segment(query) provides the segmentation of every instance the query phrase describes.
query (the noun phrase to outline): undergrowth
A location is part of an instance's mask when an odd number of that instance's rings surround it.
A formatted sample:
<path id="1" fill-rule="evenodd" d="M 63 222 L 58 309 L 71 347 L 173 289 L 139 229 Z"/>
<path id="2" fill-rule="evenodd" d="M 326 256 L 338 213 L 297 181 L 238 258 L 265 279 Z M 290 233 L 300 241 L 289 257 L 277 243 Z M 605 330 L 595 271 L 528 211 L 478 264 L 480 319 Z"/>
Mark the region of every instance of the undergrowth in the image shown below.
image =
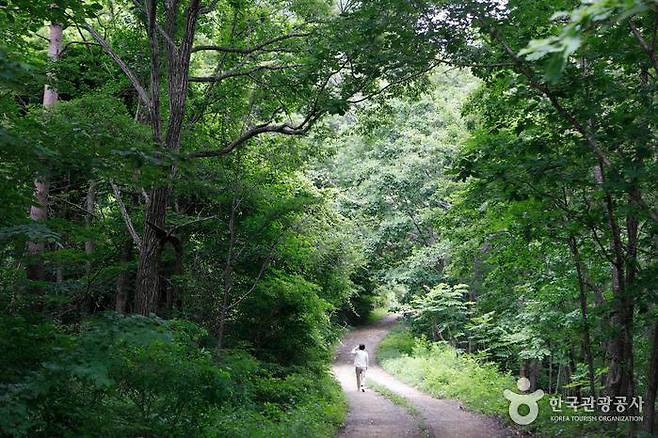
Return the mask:
<path id="1" fill-rule="evenodd" d="M 468 409 L 498 418 L 509 426 L 532 433 L 537 436 L 554 437 L 566 437 L 583 436 L 600 438 L 613 436 L 610 431 L 603 430 L 605 424 L 594 422 L 552 422 L 551 415 L 574 415 L 566 412 L 554 414 L 549 404 L 550 395 L 546 395 L 539 401 L 539 416 L 530 426 L 518 426 L 512 423 L 508 413 L 508 401 L 502 396 L 505 389 L 516 391 L 516 379 L 508 373 L 500 371 L 496 364 L 483 361 L 473 355 L 463 353 L 446 343 L 429 342 L 424 339 L 414 338 L 408 329 L 402 325 L 392 330 L 379 344 L 377 355 L 378 361 L 387 372 L 435 397 L 460 400 Z"/>
<path id="2" fill-rule="evenodd" d="M 107 313 L 85 321 L 76 332 L 67 331 L 51 323 L 6 316 L 0 319 L 0 346 L 3 352 L 0 356 L 0 436 L 27 437 L 106 437 L 267 437 L 332 438 L 345 417 L 346 403 L 338 383 L 331 377 L 326 362 L 317 362 L 295 367 L 261 361 L 243 351 L 218 350 L 204 346 L 207 332 L 192 322 Z"/>

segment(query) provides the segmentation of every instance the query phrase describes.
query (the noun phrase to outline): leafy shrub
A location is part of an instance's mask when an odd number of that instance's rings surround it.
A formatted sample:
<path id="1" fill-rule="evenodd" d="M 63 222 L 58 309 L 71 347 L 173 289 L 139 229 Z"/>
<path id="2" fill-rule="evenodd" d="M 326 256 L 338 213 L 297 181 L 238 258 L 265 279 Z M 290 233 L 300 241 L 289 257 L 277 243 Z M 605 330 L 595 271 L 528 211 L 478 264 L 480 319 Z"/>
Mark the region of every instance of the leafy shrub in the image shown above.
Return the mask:
<path id="1" fill-rule="evenodd" d="M 387 359 L 396 358 L 403 355 L 411 355 L 416 344 L 416 340 L 408 330 L 403 330 L 398 327 L 390 332 L 379 344 L 378 357 L 379 361 L 386 361 Z"/>
<path id="2" fill-rule="evenodd" d="M 270 277 L 263 280 L 258 288 L 258 292 L 251 295 L 244 303 L 242 317 L 233 324 L 232 331 L 242 337 L 245 342 L 251 340 L 256 355 L 261 359 L 287 365 L 301 364 L 328 359 L 331 346 L 336 334 L 327 315 L 331 307 L 326 301 L 319 297 L 319 287 L 298 275 L 290 275 L 277 271 Z"/>
<path id="3" fill-rule="evenodd" d="M 82 323 L 77 333 L 66 333 L 55 324 L 19 317 L 3 316 L 0 320 L 0 345 L 5 353 L 0 359 L 0 436 L 137 436 L 141 437 L 180 436 L 331 436 L 343 419 L 345 406 L 339 387 L 322 365 L 293 369 L 260 362 L 244 352 L 224 352 L 220 358 L 199 345 L 206 332 L 192 322 L 107 313 Z"/>
<path id="4" fill-rule="evenodd" d="M 255 389 L 261 399 L 257 405 L 228 405 L 216 412 L 215 423 L 206 430 L 205 435 L 211 437 L 220 436 L 228 438 L 237 438 L 248 437 L 252 438 L 325 437 L 333 437 L 337 429 L 345 421 L 346 403 L 343 393 L 335 380 L 326 371 L 317 373 L 309 370 L 293 374 L 283 379 L 264 379 L 257 381 Z M 266 400 L 270 398 L 279 400 L 279 404 Z"/>
<path id="5" fill-rule="evenodd" d="M 440 283 L 434 287 L 414 297 L 409 305 L 405 307 L 405 313 L 410 316 L 412 330 L 417 333 L 430 334 L 434 340 L 442 340 L 449 341 L 456 345 L 464 336 L 464 328 L 469 312 L 470 301 L 464 300 L 468 293 L 468 286 L 464 284 L 459 284 L 452 286 L 444 283 Z"/>
<path id="6" fill-rule="evenodd" d="M 478 357 L 463 353 L 444 342 L 433 343 L 426 340 L 414 338 L 408 328 L 398 327 L 386 336 L 379 345 L 378 358 L 383 368 L 400 379 L 438 398 L 460 399 L 469 409 L 498 417 L 511 424 L 508 413 L 508 402 L 503 396 L 503 389 L 516 390 L 516 380 L 508 373 L 502 373 L 494 363 L 484 362 Z M 606 437 L 613 436 L 627 436 L 622 428 L 617 435 L 610 435 L 604 422 L 553 422 L 551 418 L 552 412 L 547 394 L 539 402 L 539 416 L 532 424 L 524 428 L 539 436 L 551 437 L 596 436 Z M 582 412 L 564 411 L 559 415 L 582 415 Z"/>
<path id="7" fill-rule="evenodd" d="M 421 339 L 414 339 L 408 330 L 397 330 L 388 335 L 379 346 L 378 355 L 384 369 L 434 396 L 442 398 L 459 398 L 471 409 L 491 415 L 507 415 L 507 402 L 502 395 L 503 389 L 515 387 L 515 381 L 509 374 L 500 372 L 494 364 L 480 362 L 475 357 L 461 353 L 446 343 L 431 343 Z"/>
<path id="8" fill-rule="evenodd" d="M 196 341 L 204 333 L 200 328 L 190 323 L 109 313 L 84 323 L 78 336 L 57 334 L 44 339 L 32 337 L 29 343 L 15 343 L 17 336 L 9 337 L 16 345 L 32 345 L 35 351 L 29 354 L 33 366 L 18 379 L 4 380 L 5 402 L 0 408 L 0 417 L 8 419 L 1 424 L 3 433 L 17 435 L 28 434 L 32 436 L 66 436 L 74 431 L 86 435 L 162 436 L 162 434 L 180 435 L 200 429 L 203 419 L 199 414 L 226 399 L 230 392 L 228 372 L 216 366 L 210 353 L 197 347 Z M 43 323 L 21 328 L 43 330 L 53 327 Z M 15 375 L 21 372 L 15 367 L 22 362 L 17 360 L 13 365 Z M 20 350 L 15 347 L 8 351 Z"/>

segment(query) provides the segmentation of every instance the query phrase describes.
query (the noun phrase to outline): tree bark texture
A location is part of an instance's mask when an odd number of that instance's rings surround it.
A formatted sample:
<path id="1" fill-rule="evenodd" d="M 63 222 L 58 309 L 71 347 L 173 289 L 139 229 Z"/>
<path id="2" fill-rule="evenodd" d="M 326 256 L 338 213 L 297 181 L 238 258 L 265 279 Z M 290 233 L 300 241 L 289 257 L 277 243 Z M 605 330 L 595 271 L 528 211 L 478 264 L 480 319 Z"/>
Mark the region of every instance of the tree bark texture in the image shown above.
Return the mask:
<path id="1" fill-rule="evenodd" d="M 49 181 L 45 175 L 41 175 L 35 180 L 34 185 L 35 203 L 30 208 L 30 218 L 34 221 L 47 221 L 48 213 Z M 45 279 L 45 275 L 43 263 L 34 258 L 45 251 L 45 243 L 30 241 L 27 246 L 27 251 L 30 258 L 27 268 L 27 278 L 33 280 L 41 280 Z M 62 45 L 62 34 L 63 30 L 61 25 L 53 23 L 49 25 L 49 34 L 48 55 L 50 62 L 55 62 L 59 57 Z M 44 88 L 43 99 L 43 106 L 47 109 L 52 107 L 58 100 L 58 92 L 47 83 Z"/>

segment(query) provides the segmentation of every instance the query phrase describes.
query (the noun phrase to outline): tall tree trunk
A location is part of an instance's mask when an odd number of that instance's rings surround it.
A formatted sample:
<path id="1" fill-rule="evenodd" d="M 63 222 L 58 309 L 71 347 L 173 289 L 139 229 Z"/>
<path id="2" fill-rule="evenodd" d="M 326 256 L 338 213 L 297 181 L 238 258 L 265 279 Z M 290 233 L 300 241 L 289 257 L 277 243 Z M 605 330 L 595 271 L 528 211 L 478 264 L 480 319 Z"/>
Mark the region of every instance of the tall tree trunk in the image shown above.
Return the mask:
<path id="1" fill-rule="evenodd" d="M 579 297 L 581 312 L 581 317 L 583 328 L 583 351 L 588 368 L 591 396 L 596 396 L 595 383 L 595 374 L 593 360 L 593 356 L 591 350 L 591 343 L 589 323 L 587 317 L 587 306 L 586 287 L 584 279 L 583 269 L 579 251 L 576 240 L 573 236 L 569 236 L 569 246 L 575 261 L 579 288 Z"/>
<path id="2" fill-rule="evenodd" d="M 569 358 L 570 370 L 572 370 L 572 376 L 577 370 L 577 362 L 576 358 L 575 349 L 570 347 L 569 352 Z M 572 389 L 572 394 L 575 394 L 580 400 L 581 394 L 581 387 L 580 385 L 573 388 Z"/>
<path id="3" fill-rule="evenodd" d="M 623 284 L 623 268 L 619 268 L 619 261 L 616 261 L 613 267 L 613 292 L 615 296 L 613 302 L 613 312 L 610 327 L 614 332 L 611 340 L 608 344 L 609 363 L 606 381 L 606 392 L 610 395 L 616 395 L 632 397 L 633 393 L 633 343 L 632 339 L 633 305 Z"/>
<path id="4" fill-rule="evenodd" d="M 87 290 L 88 292 L 86 299 L 88 312 L 92 313 L 96 310 L 97 304 L 93 293 L 89 293 L 91 284 L 92 263 L 91 258 L 95 250 L 95 241 L 90 236 L 85 242 L 84 247 L 87 258 L 86 265 L 86 275 L 89 281 Z M 86 213 L 84 218 L 87 231 L 89 234 L 93 220 L 95 207 L 96 191 L 95 183 L 93 180 L 89 180 L 84 204 Z"/>
<path id="5" fill-rule="evenodd" d="M 537 389 L 537 385 L 542 368 L 542 360 L 534 359 L 529 362 L 528 376 L 526 377 L 530 380 L 531 388 L 533 390 Z"/>
<path id="6" fill-rule="evenodd" d="M 633 303 L 626 284 L 626 278 L 624 272 L 624 254 L 619 229 L 615 222 L 611 197 L 608 193 L 606 200 L 612 238 L 613 259 L 612 268 L 612 287 L 614 296 L 613 305 L 613 312 L 610 325 L 614 333 L 608 348 L 610 360 L 606 382 L 606 390 L 609 395 L 616 395 L 633 397 L 633 342 L 632 335 L 633 313 Z"/>
<path id="7" fill-rule="evenodd" d="M 611 245 L 612 261 L 611 266 L 613 299 L 610 326 L 614 332 L 608 344 L 608 352 L 609 361 L 606 379 L 606 394 L 613 396 L 625 396 L 629 398 L 633 396 L 633 342 L 632 335 L 633 313 L 633 302 L 628 292 L 626 285 L 624 248 L 621 237 L 621 232 L 616 217 L 612 195 L 605 186 L 605 176 L 603 172 L 603 162 L 594 169 L 595 179 L 603 191 L 609 231 L 611 235 Z"/>
<path id="8" fill-rule="evenodd" d="M 217 330 L 217 349 L 221 349 L 223 347 L 226 322 L 227 317 L 229 308 L 229 299 L 230 291 L 229 287 L 225 283 L 223 290 L 223 294 Z"/>
<path id="9" fill-rule="evenodd" d="M 548 357 L 549 366 L 548 367 L 548 381 L 549 379 L 548 386 L 548 393 L 551 394 L 553 393 L 552 389 L 552 385 L 553 369 L 552 357 L 550 354 Z M 551 351 L 550 348 L 549 346 L 549 351 Z"/>
<path id="10" fill-rule="evenodd" d="M 34 221 L 46 221 L 48 214 L 48 207 L 49 185 L 46 175 L 42 175 L 34 181 L 36 205 L 30 206 L 30 218 Z M 32 280 L 43 280 L 45 277 L 44 267 L 41 261 L 34 259 L 40 254 L 44 252 L 46 245 L 42 242 L 29 241 L 27 249 L 30 260 L 27 267 L 27 277 Z M 57 61 L 61 50 L 62 34 L 62 25 L 53 23 L 49 25 L 49 35 L 48 56 L 51 62 Z M 58 101 L 58 95 L 55 89 L 46 84 L 44 88 L 43 99 L 43 104 L 44 108 L 51 108 Z"/>
<path id="11" fill-rule="evenodd" d="M 48 56 L 50 61 L 53 62 L 57 61 L 62 47 L 62 39 L 63 29 L 61 24 L 53 23 L 49 25 L 49 35 Z M 50 108 L 56 104 L 58 100 L 58 92 L 47 84 L 44 86 L 43 105 L 46 108 Z"/>
<path id="12" fill-rule="evenodd" d="M 151 85 L 152 107 L 150 113 L 155 142 L 172 152 L 178 152 L 180 147 L 188 85 L 191 50 L 200 9 L 200 0 L 192 0 L 185 11 L 183 37 L 180 45 L 177 49 L 166 43 L 167 63 L 167 78 L 169 110 L 166 136 L 163 146 L 160 140 L 160 124 L 159 105 L 153 105 L 159 101 L 155 97 L 159 92 L 158 66 L 159 50 L 157 39 L 155 0 L 150 0 L 147 4 L 147 32 L 149 36 L 151 56 Z M 170 189 L 170 184 L 153 188 L 150 194 L 150 200 L 146 208 L 144 231 L 137 274 L 135 297 L 135 312 L 145 315 L 157 311 L 160 286 L 159 272 L 162 249 L 165 242 L 159 235 L 164 228 L 166 211 Z M 170 4 L 166 12 L 166 30 L 169 35 L 175 35 L 177 4 Z M 169 174 L 170 180 L 175 175 L 175 167 L 171 167 Z"/>

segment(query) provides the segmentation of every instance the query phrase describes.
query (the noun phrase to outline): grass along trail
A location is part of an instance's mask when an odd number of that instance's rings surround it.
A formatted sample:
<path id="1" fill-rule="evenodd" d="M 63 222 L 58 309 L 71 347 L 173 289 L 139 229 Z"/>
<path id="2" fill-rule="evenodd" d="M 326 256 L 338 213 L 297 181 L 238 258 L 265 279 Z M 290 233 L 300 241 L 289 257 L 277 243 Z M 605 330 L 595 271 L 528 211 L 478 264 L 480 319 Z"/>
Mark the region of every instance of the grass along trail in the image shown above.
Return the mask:
<path id="1" fill-rule="evenodd" d="M 333 366 L 333 371 L 345 392 L 349 405 L 349 412 L 344 425 L 338 433 L 338 438 L 399 437 L 432 437 L 487 438 L 513 436 L 512 432 L 504 428 L 494 419 L 464 410 L 459 401 L 438 399 L 425 394 L 393 377 L 378 366 L 376 360 L 376 351 L 380 342 L 397 322 L 397 315 L 386 315 L 385 317 L 369 325 L 352 330 L 345 335 L 337 350 Z M 359 343 L 365 343 L 370 355 L 371 365 L 367 373 L 367 383 L 372 383 L 377 392 L 367 388 L 365 393 L 357 391 L 350 350 Z"/>

